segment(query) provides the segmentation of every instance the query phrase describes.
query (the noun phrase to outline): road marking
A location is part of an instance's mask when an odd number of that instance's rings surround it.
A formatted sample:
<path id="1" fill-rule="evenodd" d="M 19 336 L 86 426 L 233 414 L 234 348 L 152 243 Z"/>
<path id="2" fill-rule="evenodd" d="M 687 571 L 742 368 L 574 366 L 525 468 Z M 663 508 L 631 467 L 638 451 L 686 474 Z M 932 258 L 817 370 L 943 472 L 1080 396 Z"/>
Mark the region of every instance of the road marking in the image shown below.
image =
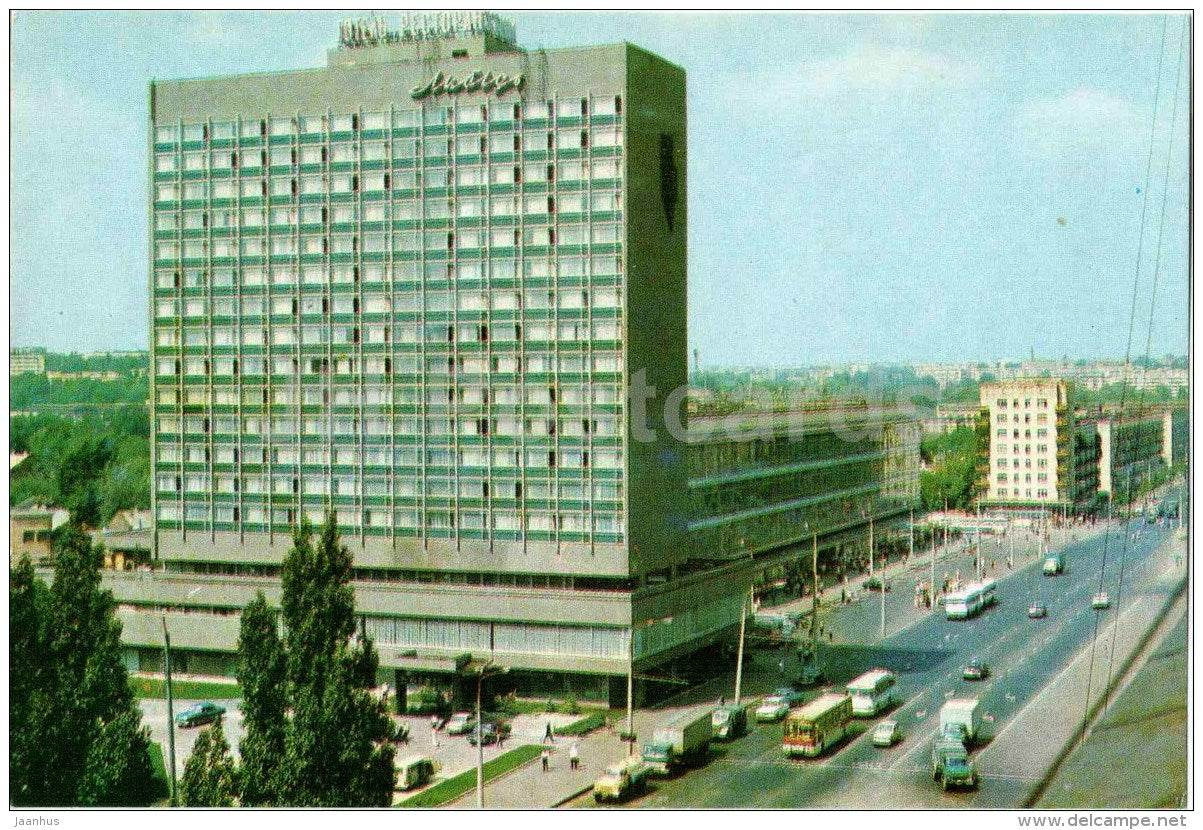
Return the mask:
<path id="1" fill-rule="evenodd" d="M 1063 676 L 1097 648 L 1093 640 L 1084 645 L 1077 657 L 1053 678 L 1042 686 L 1038 692 L 1022 707 L 1012 716 L 1002 730 L 995 735 L 989 746 L 985 748 L 978 758 L 984 757 L 1013 725 L 1020 720 L 1023 714 L 1032 706 L 1044 698 L 1049 691 Z M 1103 628 L 1099 634 L 1100 640 L 1104 637 L 1107 629 Z M 1129 612 L 1138 604 L 1133 602 L 1129 607 Z M 1108 625 L 1114 630 L 1116 624 L 1116 620 Z M 1146 597 L 1142 595 L 1137 602 L 1143 602 Z"/>

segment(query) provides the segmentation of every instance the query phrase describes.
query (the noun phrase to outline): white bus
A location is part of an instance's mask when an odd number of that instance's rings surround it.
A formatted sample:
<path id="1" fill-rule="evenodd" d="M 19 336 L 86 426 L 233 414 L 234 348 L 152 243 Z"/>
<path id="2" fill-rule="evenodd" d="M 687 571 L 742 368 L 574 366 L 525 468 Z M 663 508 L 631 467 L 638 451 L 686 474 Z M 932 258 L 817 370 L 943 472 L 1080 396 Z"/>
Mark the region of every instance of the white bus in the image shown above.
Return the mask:
<path id="1" fill-rule="evenodd" d="M 986 580 L 979 583 L 971 583 L 962 590 L 948 595 L 945 601 L 946 619 L 967 619 L 974 616 L 996 601 L 996 583 L 992 580 Z"/>
<path id="2" fill-rule="evenodd" d="M 852 712 L 854 716 L 873 717 L 891 707 L 895 700 L 893 691 L 897 676 L 891 671 L 884 669 L 872 669 L 849 683 L 846 689 L 852 700 Z"/>

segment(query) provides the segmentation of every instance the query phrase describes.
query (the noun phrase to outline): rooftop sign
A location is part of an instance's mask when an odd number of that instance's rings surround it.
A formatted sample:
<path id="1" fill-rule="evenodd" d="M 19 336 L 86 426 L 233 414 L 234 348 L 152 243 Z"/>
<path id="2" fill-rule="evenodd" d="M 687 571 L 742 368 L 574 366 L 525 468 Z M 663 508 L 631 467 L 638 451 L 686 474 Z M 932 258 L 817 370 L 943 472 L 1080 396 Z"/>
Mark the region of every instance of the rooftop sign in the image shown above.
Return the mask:
<path id="1" fill-rule="evenodd" d="M 487 34 L 511 44 L 516 43 L 516 31 L 513 23 L 491 12 L 469 11 L 447 11 L 443 12 L 410 12 L 402 14 L 399 29 L 388 29 L 383 19 L 375 16 L 353 20 L 343 20 L 340 25 L 340 47 L 353 48 L 406 41 L 436 40 Z"/>
<path id="2" fill-rule="evenodd" d="M 411 89 L 412 99 L 421 100 L 429 97 L 466 92 L 478 92 L 493 93 L 500 96 L 511 90 L 521 91 L 525 84 L 525 75 L 519 74 L 514 76 L 478 71 L 473 72 L 462 80 L 439 72 L 426 83 Z"/>

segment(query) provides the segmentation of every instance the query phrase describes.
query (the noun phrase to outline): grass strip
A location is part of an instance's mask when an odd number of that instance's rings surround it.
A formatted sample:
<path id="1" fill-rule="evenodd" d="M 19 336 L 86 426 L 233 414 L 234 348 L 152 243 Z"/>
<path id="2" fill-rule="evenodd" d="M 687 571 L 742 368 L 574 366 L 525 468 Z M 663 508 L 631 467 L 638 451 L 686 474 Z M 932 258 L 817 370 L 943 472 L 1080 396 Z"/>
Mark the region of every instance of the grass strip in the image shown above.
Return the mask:
<path id="1" fill-rule="evenodd" d="M 580 736 L 588 733 L 603 726 L 605 722 L 605 715 L 598 713 L 594 713 L 571 723 L 563 727 L 555 729 L 556 735 L 569 736 Z"/>
<path id="2" fill-rule="evenodd" d="M 471 769 L 439 783 L 420 793 L 401 802 L 399 806 L 410 808 L 430 808 L 437 807 L 454 800 L 474 788 L 476 783 L 476 769 Z M 483 770 L 485 783 L 514 769 L 532 760 L 541 754 L 542 748 L 535 745 L 523 745 L 501 755 L 485 764 Z"/>
<path id="3" fill-rule="evenodd" d="M 604 712 L 608 709 L 603 705 L 583 703 L 576 704 L 577 713 L 570 711 L 571 705 L 565 702 L 555 702 L 549 712 L 548 701 L 544 700 L 519 699 L 507 701 L 501 708 L 509 714 L 515 715 L 560 713 L 565 714 Z"/>
<path id="4" fill-rule="evenodd" d="M 223 700 L 238 699 L 243 696 L 239 684 L 205 681 L 173 680 L 172 685 L 173 697 L 180 700 L 199 699 L 218 699 Z M 166 699 L 165 681 L 161 678 L 131 677 L 129 682 L 133 694 L 138 698 L 151 698 Z"/>

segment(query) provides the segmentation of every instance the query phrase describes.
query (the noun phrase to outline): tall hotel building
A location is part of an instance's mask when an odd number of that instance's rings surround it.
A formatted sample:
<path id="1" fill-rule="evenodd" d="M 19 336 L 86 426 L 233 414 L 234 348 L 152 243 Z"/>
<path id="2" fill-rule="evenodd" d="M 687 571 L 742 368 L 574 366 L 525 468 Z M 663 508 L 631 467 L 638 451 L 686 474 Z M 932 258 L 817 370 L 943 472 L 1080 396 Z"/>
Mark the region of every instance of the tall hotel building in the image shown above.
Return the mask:
<path id="1" fill-rule="evenodd" d="M 107 577 L 118 601 L 130 669 L 158 670 L 165 615 L 180 670 L 209 675 L 231 672 L 240 610 L 261 590 L 278 603 L 280 567 L 297 522 L 333 511 L 354 560 L 355 603 L 380 654 L 383 679 L 397 687 L 459 684 L 467 657 L 496 660 L 519 692 L 625 700 L 628 677 L 677 679 L 684 659 L 735 631 L 752 579 L 799 585 L 818 545 L 821 571 L 834 578 L 863 554 L 868 522 L 904 519 L 917 494 L 918 433 L 913 421 L 866 410 L 839 414 L 846 431 L 818 412 L 722 430 L 701 422 L 684 435 L 679 427 L 687 385 L 686 294 L 686 82 L 683 70 L 631 44 L 544 51 L 521 51 L 508 24 L 490 14 L 409 15 L 395 32 L 374 21 L 346 25 L 325 69 L 153 83 L 150 92 L 151 325 L 153 332 L 154 571 Z"/>
<path id="2" fill-rule="evenodd" d="M 150 89 L 154 471 L 157 560 L 182 578 L 213 574 L 209 605 L 240 607 L 253 596 L 256 576 L 276 576 L 296 522 L 334 510 L 342 537 L 354 554 L 357 601 L 387 667 L 439 670 L 441 659 L 490 654 L 527 670 L 626 675 L 628 656 L 688 643 L 737 619 L 741 585 L 676 579 L 676 567 L 687 559 L 685 462 L 662 427 L 651 441 L 629 415 L 626 388 L 633 378 L 665 395 L 686 385 L 686 84 L 684 70 L 630 44 L 531 52 L 516 47 L 511 25 L 489 14 L 417 15 L 394 33 L 375 23 L 347 24 L 324 69 L 162 82 Z M 233 616 L 225 626 L 184 625 L 195 649 L 229 649 L 237 626 Z M 674 635 L 654 638 L 631 624 L 644 618 L 672 618 Z"/>

